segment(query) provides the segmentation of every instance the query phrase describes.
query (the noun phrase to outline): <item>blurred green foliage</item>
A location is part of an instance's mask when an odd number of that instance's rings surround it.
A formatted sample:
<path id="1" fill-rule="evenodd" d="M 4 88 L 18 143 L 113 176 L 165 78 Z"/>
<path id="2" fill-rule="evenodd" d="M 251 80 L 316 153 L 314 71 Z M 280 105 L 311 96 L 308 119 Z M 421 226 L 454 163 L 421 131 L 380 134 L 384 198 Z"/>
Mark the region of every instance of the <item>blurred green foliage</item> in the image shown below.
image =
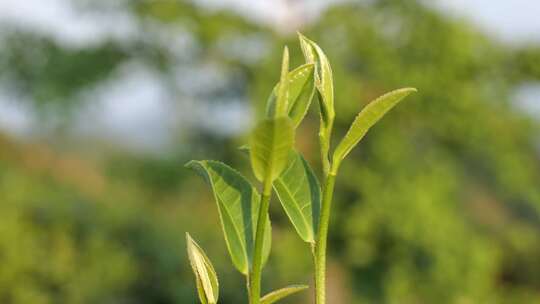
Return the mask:
<path id="1" fill-rule="evenodd" d="M 514 91 L 518 85 L 540 80 L 540 52 L 537 47 L 510 47 L 491 40 L 466 24 L 441 15 L 413 1 L 378 0 L 365 4 L 343 4 L 330 9 L 313 26 L 302 30 L 322 46 L 331 60 L 335 79 L 337 134 L 343 134 L 357 112 L 370 100 L 391 89 L 407 86 L 417 87 L 421 92 L 399 107 L 370 132 L 344 165 L 336 191 L 336 211 L 331 222 L 331 262 L 329 291 L 334 303 L 537 303 L 540 299 L 540 165 L 538 143 L 540 132 L 536 123 L 511 103 Z M 222 303 L 241 303 L 244 286 L 240 277 L 231 269 L 218 228 L 217 211 L 205 187 L 196 177 L 182 173 L 184 160 L 196 157 L 226 159 L 230 164 L 246 167 L 248 160 L 235 149 L 236 141 L 200 130 L 193 130 L 187 141 L 178 141 L 178 154 L 161 158 L 107 152 L 96 160 L 77 160 L 77 156 L 2 139 L 0 148 L 0 303 L 194 303 L 195 295 L 182 239 L 186 230 L 191 231 L 213 260 L 222 283 Z M 21 95 L 29 96 L 35 107 L 67 113 L 81 104 L 77 93 L 107 78 L 119 65 L 137 59 L 153 66 L 172 83 L 174 70 L 208 63 L 224 71 L 232 81 L 212 92 L 215 96 L 226 95 L 250 99 L 254 108 L 262 110 L 265 100 L 279 76 L 279 54 L 284 43 L 296 44 L 294 32 L 284 37 L 231 13 L 205 10 L 189 3 L 173 1 L 132 1 L 128 7 L 138 18 L 143 34 L 127 44 L 111 41 L 86 49 L 67 49 L 46 38 L 15 32 L 8 34 L 10 43 L 0 45 L 0 73 Z M 298 281 L 309 282 L 309 255 L 277 204 L 273 204 L 274 246 L 266 274 L 269 284 L 279 286 Z M 195 49 L 183 59 L 155 39 L 148 23 L 189 33 Z M 298 145 L 312 162 L 317 159 L 316 138 L 317 115 L 313 115 L 299 128 Z M 261 59 L 251 60 L 227 50 L 259 40 L 268 50 Z M 300 51 L 291 53 L 293 65 L 302 63 Z M 47 60 L 34 60 L 36 53 Z"/>
<path id="2" fill-rule="evenodd" d="M 2 217 L 0 224 L 0 255 L 2 263 L 0 270 L 0 302 L 5 303 L 165 303 L 189 301 L 191 297 L 182 289 L 184 277 L 177 272 L 182 263 L 183 251 L 177 235 L 178 229 L 164 223 L 134 197 L 114 195 L 114 190 L 101 194 L 100 187 L 95 185 L 88 188 L 92 182 L 99 185 L 102 181 L 86 178 L 79 180 L 69 171 L 62 171 L 63 161 L 51 158 L 49 154 L 33 150 L 22 157 L 17 154 L 4 154 L 0 167 L 0 190 L 3 194 L 0 206 Z M 92 175 L 83 164 L 71 164 L 68 169 Z M 6 141 L 2 141 L 3 149 L 11 145 Z M 55 167 L 47 168 L 46 163 L 53 163 Z"/>

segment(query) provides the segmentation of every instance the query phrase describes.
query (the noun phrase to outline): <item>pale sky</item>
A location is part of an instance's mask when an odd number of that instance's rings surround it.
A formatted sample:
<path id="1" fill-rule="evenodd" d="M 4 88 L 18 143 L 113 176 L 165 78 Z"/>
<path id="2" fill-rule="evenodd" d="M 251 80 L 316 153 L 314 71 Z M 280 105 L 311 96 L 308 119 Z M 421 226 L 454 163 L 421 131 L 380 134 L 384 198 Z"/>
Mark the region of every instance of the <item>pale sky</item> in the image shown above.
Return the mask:
<path id="1" fill-rule="evenodd" d="M 521 43 L 526 43 L 530 41 L 535 41 L 540 43 L 540 0 L 437 0 L 439 1 L 429 1 L 443 11 L 459 17 L 463 17 L 471 21 L 479 26 L 487 32 L 506 41 Z"/>
<path id="2" fill-rule="evenodd" d="M 115 8 L 99 14 L 87 12 L 83 14 L 74 8 L 71 0 L 0 0 L 0 24 L 4 22 L 21 26 L 44 34 L 53 36 L 61 43 L 73 46 L 96 43 L 105 38 L 125 39 L 137 32 L 132 18 L 121 9 L 123 1 L 118 0 L 109 2 L 108 6 Z M 478 25 L 486 31 L 507 41 L 518 42 L 533 40 L 540 41 L 540 0 L 425 0 L 426 3 L 459 18 L 463 17 Z M 229 8 L 239 12 L 252 20 L 262 22 L 269 25 L 276 26 L 289 14 L 286 10 L 292 10 L 306 16 L 306 21 L 316 18 L 322 10 L 335 3 L 348 1 L 346 0 L 329 0 L 287 1 L 291 4 L 284 5 L 287 0 L 264 1 L 242 0 L 195 0 L 199 5 L 212 9 Z"/>

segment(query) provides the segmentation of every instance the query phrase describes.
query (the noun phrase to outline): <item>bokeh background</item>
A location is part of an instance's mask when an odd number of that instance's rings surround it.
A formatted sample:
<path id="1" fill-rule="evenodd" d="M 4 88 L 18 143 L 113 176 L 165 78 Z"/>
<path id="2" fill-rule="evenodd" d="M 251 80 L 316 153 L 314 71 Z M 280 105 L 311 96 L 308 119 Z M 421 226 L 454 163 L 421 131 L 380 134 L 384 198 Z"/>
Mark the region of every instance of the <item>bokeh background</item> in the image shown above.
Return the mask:
<path id="1" fill-rule="evenodd" d="M 221 159 L 248 174 L 250 164 L 238 149 L 277 79 L 281 48 L 286 44 L 290 46 L 294 66 L 303 63 L 294 31 L 299 30 L 319 43 L 332 61 L 336 83 L 337 139 L 342 135 L 357 112 L 372 99 L 389 90 L 406 86 L 418 87 L 419 92 L 400 105 L 369 133 L 342 168 L 331 225 L 329 285 L 330 303 L 459 303 L 540 303 L 540 3 L 532 0 L 506 1 L 471 0 L 405 1 L 266 1 L 158 0 L 154 1 L 0 0 L 0 304 L 144 303 L 148 304 L 197 303 L 195 287 L 185 254 L 184 232 L 189 231 L 201 244 L 215 264 L 221 280 L 221 303 L 245 303 L 244 280 L 230 264 L 210 191 L 200 178 L 182 166 L 189 159 Z M 274 231 L 274 248 L 264 275 L 264 290 L 311 281 L 309 250 L 294 232 L 276 200 L 271 209 Z M 298 146 L 317 169 L 317 114 L 314 109 L 298 131 Z M 309 291 L 282 303 L 311 303 Z"/>

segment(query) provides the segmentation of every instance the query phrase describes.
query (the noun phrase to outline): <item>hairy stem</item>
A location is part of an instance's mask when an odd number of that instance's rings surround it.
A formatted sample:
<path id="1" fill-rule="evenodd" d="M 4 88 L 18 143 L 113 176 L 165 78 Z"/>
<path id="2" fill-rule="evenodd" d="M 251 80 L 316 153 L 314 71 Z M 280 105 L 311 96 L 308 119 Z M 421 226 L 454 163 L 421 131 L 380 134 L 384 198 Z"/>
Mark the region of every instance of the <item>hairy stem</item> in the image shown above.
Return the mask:
<path id="1" fill-rule="evenodd" d="M 249 293 L 250 297 L 250 304 L 260 304 L 261 283 L 262 263 L 262 252 L 267 216 L 269 208 L 269 204 L 272 188 L 272 183 L 265 183 L 261 199 L 257 223 L 255 241 L 255 245 L 253 257 L 253 262 L 250 277 L 250 285 L 249 283 L 250 291 Z"/>
<path id="2" fill-rule="evenodd" d="M 322 207 L 317 238 L 315 254 L 315 277 L 316 299 L 316 304 L 325 304 L 326 298 L 326 263 L 327 239 L 330 216 L 336 175 L 335 169 L 327 174 L 323 192 Z"/>

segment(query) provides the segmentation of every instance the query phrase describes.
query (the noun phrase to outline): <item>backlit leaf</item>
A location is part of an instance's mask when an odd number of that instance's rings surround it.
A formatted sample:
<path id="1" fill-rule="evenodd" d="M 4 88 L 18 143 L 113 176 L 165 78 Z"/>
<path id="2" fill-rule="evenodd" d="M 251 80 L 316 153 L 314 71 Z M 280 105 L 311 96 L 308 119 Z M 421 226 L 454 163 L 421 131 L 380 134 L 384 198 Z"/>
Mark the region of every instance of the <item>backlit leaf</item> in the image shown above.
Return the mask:
<path id="1" fill-rule="evenodd" d="M 247 274 L 251 265 L 259 206 L 260 202 L 260 196 L 255 188 L 239 172 L 224 164 L 217 161 L 191 161 L 186 166 L 195 170 L 211 185 L 217 205 L 226 242 L 233 263 L 238 270 L 243 274 Z M 267 220 L 263 250 L 263 261 L 266 261 L 270 251 L 271 243 L 271 230 L 270 221 Z"/>
<path id="2" fill-rule="evenodd" d="M 315 241 L 315 237 L 318 226 L 318 222 L 321 204 L 321 194 L 320 185 L 312 169 L 302 155 L 295 151 L 289 152 L 289 159 L 287 167 L 273 183 L 274 189 L 284 209 L 297 232 L 304 241 L 312 243 Z"/>
<path id="3" fill-rule="evenodd" d="M 357 116 L 345 136 L 339 144 L 334 152 L 333 160 L 337 166 L 365 135 L 370 128 L 376 123 L 391 109 L 404 98 L 413 92 L 418 91 L 414 88 L 403 88 L 388 93 L 376 99 L 366 106 Z"/>
<path id="4" fill-rule="evenodd" d="M 201 303 L 206 304 L 213 304 L 217 303 L 219 295 L 219 285 L 217 275 L 212 264 L 202 249 L 191 237 L 187 232 L 186 237 L 188 255 L 196 280 L 197 289 Z"/>
<path id="5" fill-rule="evenodd" d="M 258 180 L 262 182 L 272 182 L 279 176 L 287 164 L 288 154 L 292 148 L 294 143 L 294 128 L 291 120 L 287 117 L 280 117 L 272 119 L 266 119 L 262 121 L 257 125 L 252 133 L 249 146 L 251 150 L 250 155 L 251 162 L 254 173 Z"/>
<path id="6" fill-rule="evenodd" d="M 271 304 L 276 302 L 292 294 L 299 292 L 308 288 L 308 286 L 306 285 L 292 285 L 272 292 L 264 296 L 260 299 L 260 303 L 263 304 Z"/>

